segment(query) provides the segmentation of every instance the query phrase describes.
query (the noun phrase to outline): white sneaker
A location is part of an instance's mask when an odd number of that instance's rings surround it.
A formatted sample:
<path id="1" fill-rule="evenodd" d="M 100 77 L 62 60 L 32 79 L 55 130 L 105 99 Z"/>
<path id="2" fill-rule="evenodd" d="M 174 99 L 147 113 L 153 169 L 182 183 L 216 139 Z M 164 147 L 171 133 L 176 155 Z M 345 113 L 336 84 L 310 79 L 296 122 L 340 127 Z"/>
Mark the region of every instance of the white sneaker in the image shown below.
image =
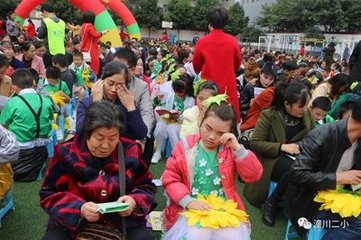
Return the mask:
<path id="1" fill-rule="evenodd" d="M 156 151 L 153 155 L 152 160 L 151 158 L 151 163 L 154 164 L 158 163 L 161 158 L 161 154 L 160 154 L 157 152 Z"/>

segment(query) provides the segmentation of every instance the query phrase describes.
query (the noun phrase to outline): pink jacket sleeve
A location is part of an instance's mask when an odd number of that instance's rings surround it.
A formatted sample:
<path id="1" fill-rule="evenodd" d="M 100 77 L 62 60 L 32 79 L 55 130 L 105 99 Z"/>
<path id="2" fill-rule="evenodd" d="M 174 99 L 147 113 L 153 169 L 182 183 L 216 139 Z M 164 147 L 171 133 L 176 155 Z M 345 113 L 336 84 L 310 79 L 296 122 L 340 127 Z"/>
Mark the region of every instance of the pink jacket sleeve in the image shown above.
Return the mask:
<path id="1" fill-rule="evenodd" d="M 41 78 L 42 76 L 45 77 L 46 73 L 46 71 L 44 63 L 42 58 L 41 57 L 37 57 L 39 58 L 38 61 L 38 69 L 37 69 L 40 76 Z"/>
<path id="2" fill-rule="evenodd" d="M 166 167 L 164 173 L 163 171 L 162 180 L 163 186 L 167 194 L 172 201 L 179 204 L 182 199 L 187 198 L 190 194 L 188 175 L 185 158 L 184 150 L 182 142 L 178 142 L 173 151 L 171 157 L 167 161 Z"/>
<path id="3" fill-rule="evenodd" d="M 261 177 L 263 173 L 263 169 L 262 165 L 256 156 L 252 151 L 248 150 L 246 150 L 242 145 L 242 148 L 235 153 L 236 157 L 236 167 L 238 174 L 243 181 L 247 183 L 252 182 L 258 181 Z"/>

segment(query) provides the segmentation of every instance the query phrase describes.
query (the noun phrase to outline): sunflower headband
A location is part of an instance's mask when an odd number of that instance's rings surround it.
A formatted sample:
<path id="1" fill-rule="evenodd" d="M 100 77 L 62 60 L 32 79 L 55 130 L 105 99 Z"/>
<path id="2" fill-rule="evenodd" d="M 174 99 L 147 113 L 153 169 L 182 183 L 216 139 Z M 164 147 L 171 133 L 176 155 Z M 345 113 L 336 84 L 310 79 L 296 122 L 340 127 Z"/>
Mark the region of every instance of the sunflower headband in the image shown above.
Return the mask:
<path id="1" fill-rule="evenodd" d="M 206 101 L 205 99 L 204 103 L 207 109 L 208 108 L 213 104 L 217 104 L 220 105 L 222 101 L 223 102 L 227 102 L 227 98 L 228 98 L 227 94 L 223 93 L 225 94 L 219 94 L 215 96 L 209 97 Z"/>

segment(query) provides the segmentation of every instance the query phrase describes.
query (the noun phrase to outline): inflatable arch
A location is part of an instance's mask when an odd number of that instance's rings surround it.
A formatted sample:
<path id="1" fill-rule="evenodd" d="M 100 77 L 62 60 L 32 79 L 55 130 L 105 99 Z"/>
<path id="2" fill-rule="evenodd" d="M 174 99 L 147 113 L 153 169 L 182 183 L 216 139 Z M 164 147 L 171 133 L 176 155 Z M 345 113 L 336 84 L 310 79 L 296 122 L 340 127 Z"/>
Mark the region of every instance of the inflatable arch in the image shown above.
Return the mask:
<path id="1" fill-rule="evenodd" d="M 114 47 L 118 47 L 122 46 L 122 44 L 117 27 L 106 8 L 102 3 L 108 6 L 123 20 L 127 28 L 128 33 L 131 38 L 135 38 L 139 40 L 141 37 L 140 29 L 133 15 L 121 0 L 86 0 L 88 1 L 80 0 L 68 0 L 83 12 L 87 11 L 91 11 L 95 13 L 96 17 L 95 23 L 95 27 L 97 31 L 109 30 L 109 32 L 102 37 L 100 41 L 105 42 L 110 41 Z M 15 12 L 17 16 L 15 21 L 19 21 L 22 26 L 24 22 L 34 8 L 47 0 L 23 0 L 18 6 Z"/>

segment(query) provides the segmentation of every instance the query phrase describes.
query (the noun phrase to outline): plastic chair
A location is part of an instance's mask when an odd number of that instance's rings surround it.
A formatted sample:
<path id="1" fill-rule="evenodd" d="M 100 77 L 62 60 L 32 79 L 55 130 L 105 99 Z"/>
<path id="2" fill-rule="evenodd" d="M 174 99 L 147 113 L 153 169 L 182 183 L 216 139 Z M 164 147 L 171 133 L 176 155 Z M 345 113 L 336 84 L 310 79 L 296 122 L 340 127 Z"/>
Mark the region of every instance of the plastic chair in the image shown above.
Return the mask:
<path id="1" fill-rule="evenodd" d="M 1 227 L 1 222 L 3 217 L 11 210 L 15 210 L 15 208 L 13 200 L 12 191 L 9 191 L 6 195 L 4 199 L 1 201 L 4 201 L 5 205 L 4 207 L 0 209 L 0 229 Z"/>
<path id="2" fill-rule="evenodd" d="M 167 139 L 166 147 L 165 152 L 166 159 L 167 158 L 169 158 L 172 152 L 172 147 L 169 140 Z"/>
<path id="3" fill-rule="evenodd" d="M 268 190 L 268 194 L 267 197 L 270 197 L 273 192 L 277 186 L 277 182 L 271 181 L 270 182 Z"/>
<path id="4" fill-rule="evenodd" d="M 307 231 L 307 240 L 321 240 L 326 231 L 324 228 L 314 227 L 314 224 L 311 229 Z M 293 226 L 289 219 L 288 221 L 286 231 L 285 240 L 300 238 L 300 237 L 296 231 L 296 230 L 290 228 Z"/>

